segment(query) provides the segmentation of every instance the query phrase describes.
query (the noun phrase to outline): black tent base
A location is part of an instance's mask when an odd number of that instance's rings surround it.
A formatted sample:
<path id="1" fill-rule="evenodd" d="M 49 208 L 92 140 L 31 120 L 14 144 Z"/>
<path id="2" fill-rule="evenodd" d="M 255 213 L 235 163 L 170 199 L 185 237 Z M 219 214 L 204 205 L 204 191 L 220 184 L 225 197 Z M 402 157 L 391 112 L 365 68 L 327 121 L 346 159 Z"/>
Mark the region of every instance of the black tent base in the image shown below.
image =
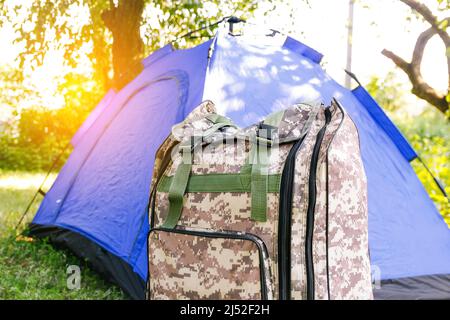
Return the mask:
<path id="1" fill-rule="evenodd" d="M 83 236 L 70 230 L 58 227 L 35 224 L 30 224 L 29 231 L 29 235 L 41 238 L 48 237 L 51 243 L 57 247 L 67 248 L 75 254 L 79 258 L 87 261 L 90 266 L 96 271 L 101 274 L 104 279 L 118 285 L 123 291 L 133 299 L 141 300 L 145 298 L 145 281 L 132 270 L 129 264 L 109 252 L 97 244 Z"/>
<path id="2" fill-rule="evenodd" d="M 126 262 L 112 254 L 97 244 L 79 234 L 64 228 L 35 224 L 31 224 L 29 228 L 29 235 L 41 238 L 48 237 L 52 244 L 58 247 L 67 248 L 80 258 L 86 260 L 93 269 L 99 273 L 107 280 L 118 285 L 128 295 L 133 299 L 141 300 L 145 298 L 145 281 L 136 274 Z M 427 275 L 422 276 L 394 279 L 386 280 L 382 280 L 380 287 L 374 289 L 374 298 L 378 300 L 393 299 L 398 300 L 402 299 L 406 300 L 429 299 L 450 299 L 450 275 Z"/>
<path id="3" fill-rule="evenodd" d="M 380 288 L 374 288 L 374 298 L 381 300 L 431 300 L 450 300 L 450 275 L 439 274 L 441 275 L 429 275 L 386 280 L 382 280 Z"/>

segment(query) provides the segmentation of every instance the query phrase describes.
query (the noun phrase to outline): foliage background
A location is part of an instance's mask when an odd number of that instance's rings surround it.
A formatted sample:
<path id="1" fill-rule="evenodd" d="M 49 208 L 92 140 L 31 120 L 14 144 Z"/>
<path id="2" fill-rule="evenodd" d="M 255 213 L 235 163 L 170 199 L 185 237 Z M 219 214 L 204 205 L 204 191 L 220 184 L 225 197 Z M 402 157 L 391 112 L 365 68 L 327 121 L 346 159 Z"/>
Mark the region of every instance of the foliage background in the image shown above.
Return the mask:
<path id="1" fill-rule="evenodd" d="M 373 77 L 367 85 L 367 89 L 388 114 L 432 172 L 437 176 L 444 185 L 447 194 L 450 194 L 450 121 L 444 117 L 434 108 L 427 106 L 420 114 L 412 116 L 408 112 L 409 105 L 405 98 L 407 91 L 404 87 L 404 85 L 396 80 L 394 73 L 389 73 L 386 78 L 382 79 Z M 422 182 L 443 216 L 447 224 L 450 226 L 450 205 L 448 201 L 437 187 L 433 179 L 421 162 L 416 159 L 411 163 L 419 178 Z"/>

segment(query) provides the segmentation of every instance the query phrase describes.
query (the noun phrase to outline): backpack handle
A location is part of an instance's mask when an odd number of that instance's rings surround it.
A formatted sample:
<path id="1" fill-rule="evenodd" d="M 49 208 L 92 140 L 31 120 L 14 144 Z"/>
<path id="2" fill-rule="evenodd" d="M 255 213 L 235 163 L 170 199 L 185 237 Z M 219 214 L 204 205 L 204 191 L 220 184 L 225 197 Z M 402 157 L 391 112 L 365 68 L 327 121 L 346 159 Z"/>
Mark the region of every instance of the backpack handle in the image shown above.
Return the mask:
<path id="1" fill-rule="evenodd" d="M 209 137 L 224 127 L 237 127 L 227 118 L 216 114 L 212 114 L 205 117 L 215 124 L 203 132 L 202 136 L 197 139 L 193 136 L 189 137 L 188 143 L 180 143 L 179 150 L 182 154 L 182 162 L 177 168 L 169 189 L 169 211 L 167 217 L 162 226 L 163 228 L 173 229 L 177 225 L 182 213 L 184 194 L 185 194 L 192 168 L 192 152 L 202 143 L 205 138 Z"/>

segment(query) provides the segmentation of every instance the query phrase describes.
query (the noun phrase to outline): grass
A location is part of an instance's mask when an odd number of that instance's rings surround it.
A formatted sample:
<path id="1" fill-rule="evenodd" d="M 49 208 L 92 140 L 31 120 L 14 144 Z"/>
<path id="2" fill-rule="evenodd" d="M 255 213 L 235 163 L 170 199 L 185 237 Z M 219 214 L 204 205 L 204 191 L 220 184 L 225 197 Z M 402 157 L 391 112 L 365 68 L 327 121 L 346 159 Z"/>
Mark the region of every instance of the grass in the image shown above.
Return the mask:
<path id="1" fill-rule="evenodd" d="M 37 240 L 21 236 L 20 232 L 32 218 L 43 196 L 38 196 L 38 200 L 34 204 L 18 231 L 13 230 L 23 211 L 44 177 L 44 173 L 30 173 L 6 171 L 0 171 L 0 299 L 127 299 L 125 295 L 118 287 L 106 282 L 90 269 L 85 262 L 80 260 L 67 251 L 54 249 L 46 240 Z M 68 276 L 67 269 L 71 265 L 80 266 L 80 289 L 69 289 L 67 285 Z M 56 176 L 54 173 L 50 178 L 44 189 L 47 190 Z"/>

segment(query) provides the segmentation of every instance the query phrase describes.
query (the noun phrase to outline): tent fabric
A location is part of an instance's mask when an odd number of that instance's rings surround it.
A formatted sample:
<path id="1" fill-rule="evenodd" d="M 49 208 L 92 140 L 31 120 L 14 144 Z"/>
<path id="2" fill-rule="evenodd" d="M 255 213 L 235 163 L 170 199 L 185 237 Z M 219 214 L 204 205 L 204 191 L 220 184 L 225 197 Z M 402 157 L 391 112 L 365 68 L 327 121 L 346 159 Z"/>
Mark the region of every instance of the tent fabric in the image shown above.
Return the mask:
<path id="1" fill-rule="evenodd" d="M 59 228 L 78 234 L 127 264 L 144 282 L 147 276 L 146 239 L 148 228 L 147 206 L 155 151 L 170 131 L 171 125 L 181 121 L 200 101 L 208 99 L 214 101 L 220 113 L 229 117 L 240 126 L 250 125 L 271 113 L 298 102 L 321 101 L 328 104 L 334 96 L 354 121 L 360 134 L 361 151 L 368 182 L 370 256 L 375 277 L 382 280 L 382 284 L 390 280 L 450 274 L 450 232 L 407 160 L 415 158 L 415 152 L 381 109 L 362 87 L 351 91 L 344 88 L 327 75 L 319 64 L 322 55 L 313 49 L 289 37 L 276 36 L 253 38 L 244 36 L 236 37 L 221 29 L 215 38 L 191 49 L 175 51 L 172 46 L 164 47 L 145 59 L 143 72 L 118 93 L 111 100 L 75 143 L 75 149 L 42 203 L 33 221 L 34 225 Z M 397 281 L 389 286 L 382 285 L 378 297 L 398 286 L 405 282 Z M 117 274 L 115 281 L 120 284 L 127 280 Z M 98 269 L 106 268 L 99 262 Z"/>
<path id="2" fill-rule="evenodd" d="M 159 49 L 154 52 L 149 56 L 142 61 L 142 63 L 144 67 L 145 68 L 149 67 L 152 64 L 161 58 L 174 51 L 172 44 L 169 44 Z"/>
<path id="3" fill-rule="evenodd" d="M 432 275 L 393 279 L 381 281 L 374 290 L 374 298 L 378 300 L 445 300 L 450 299 L 450 289 L 449 285 L 450 281 L 450 275 Z"/>
<path id="4" fill-rule="evenodd" d="M 185 113 L 201 102 L 208 51 L 211 43 L 208 42 L 193 49 L 172 52 L 160 58 L 157 65 L 144 69 L 140 75 L 117 94 L 110 104 L 90 127 L 79 142 L 44 199 L 34 219 L 32 224 L 60 227 L 80 234 L 94 242 L 129 264 L 134 272 L 143 279 L 147 277 L 146 257 L 147 207 L 151 177 L 155 152 L 170 131 L 172 125 L 183 120 Z"/>
<path id="5" fill-rule="evenodd" d="M 323 57 L 323 55 L 317 51 L 310 47 L 304 44 L 299 42 L 291 37 L 287 36 L 285 41 L 283 45 L 283 48 L 290 49 L 291 51 L 296 53 L 309 59 L 315 63 L 318 64 L 320 63 Z"/>
<path id="6" fill-rule="evenodd" d="M 359 86 L 352 90 L 354 95 L 359 101 L 363 105 L 364 105 L 374 121 L 388 134 L 390 138 L 397 147 L 406 160 L 411 161 L 417 157 L 416 153 L 401 133 L 384 112 L 382 109 L 370 95 L 362 86 Z"/>
<path id="7" fill-rule="evenodd" d="M 109 105 L 112 101 L 116 94 L 114 90 L 110 89 L 105 95 L 99 103 L 89 115 L 71 139 L 71 143 L 73 147 L 77 147 L 76 146 L 88 130 Z"/>

